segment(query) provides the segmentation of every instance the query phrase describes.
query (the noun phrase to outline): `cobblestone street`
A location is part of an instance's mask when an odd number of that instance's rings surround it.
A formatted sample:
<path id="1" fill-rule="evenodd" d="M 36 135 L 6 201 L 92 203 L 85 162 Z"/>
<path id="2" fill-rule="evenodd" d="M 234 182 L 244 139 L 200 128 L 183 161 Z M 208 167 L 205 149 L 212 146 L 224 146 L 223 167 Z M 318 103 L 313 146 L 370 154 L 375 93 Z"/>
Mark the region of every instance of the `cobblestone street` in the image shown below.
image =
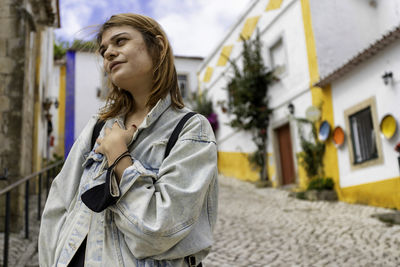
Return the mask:
<path id="1" fill-rule="evenodd" d="M 220 191 L 219 214 L 218 222 L 215 233 L 216 242 L 212 252 L 204 261 L 205 267 L 220 267 L 229 266 L 233 267 L 284 266 L 372 266 L 400 266 L 400 225 L 389 226 L 370 216 L 379 213 L 393 213 L 392 210 L 368 206 L 349 204 L 341 202 L 314 202 L 299 200 L 289 197 L 287 191 L 270 188 L 257 188 L 252 184 L 231 178 L 220 177 Z M 36 248 L 38 226 L 37 220 L 33 219 L 31 227 L 31 240 L 24 240 L 22 234 L 12 234 L 10 241 L 10 247 L 9 266 L 38 266 Z M 36 218 L 35 208 L 37 204 L 33 202 L 31 218 Z M 0 235 L 0 248 L 3 249 L 3 235 Z M 2 264 L 2 252 L 0 258 Z"/>
<path id="2" fill-rule="evenodd" d="M 400 266 L 400 225 L 389 226 L 370 216 L 379 213 L 393 213 L 392 210 L 368 206 L 348 204 L 341 202 L 313 202 L 300 200 L 288 197 L 288 192 L 271 188 L 257 188 L 252 184 L 229 178 L 220 177 L 220 189 L 219 218 L 215 233 L 216 242 L 212 252 L 204 261 L 206 267 L 237 266 L 364 266 Z"/>

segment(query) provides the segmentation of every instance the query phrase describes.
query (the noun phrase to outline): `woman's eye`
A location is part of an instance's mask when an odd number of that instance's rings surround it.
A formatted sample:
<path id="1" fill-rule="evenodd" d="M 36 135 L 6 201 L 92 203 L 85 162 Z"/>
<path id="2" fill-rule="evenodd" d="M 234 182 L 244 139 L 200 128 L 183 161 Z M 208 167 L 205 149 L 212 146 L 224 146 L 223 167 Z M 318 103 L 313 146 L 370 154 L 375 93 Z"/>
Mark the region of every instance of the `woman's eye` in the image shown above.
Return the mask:
<path id="1" fill-rule="evenodd" d="M 124 38 L 120 38 L 116 40 L 116 44 L 118 45 L 122 45 L 126 39 Z"/>

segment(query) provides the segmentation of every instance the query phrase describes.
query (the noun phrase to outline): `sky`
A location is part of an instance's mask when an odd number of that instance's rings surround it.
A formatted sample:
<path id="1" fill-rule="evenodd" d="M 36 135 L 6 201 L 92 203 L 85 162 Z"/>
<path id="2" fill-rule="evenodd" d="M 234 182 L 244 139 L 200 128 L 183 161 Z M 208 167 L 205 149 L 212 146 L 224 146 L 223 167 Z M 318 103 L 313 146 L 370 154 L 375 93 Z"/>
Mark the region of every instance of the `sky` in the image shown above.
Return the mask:
<path id="1" fill-rule="evenodd" d="M 68 41 L 75 39 L 89 39 L 93 37 L 94 28 L 89 26 L 94 26 L 104 23 L 112 14 L 129 12 L 137 13 L 149 16 L 157 20 L 161 25 L 167 34 L 172 46 L 175 55 L 207 57 L 216 47 L 226 35 L 231 28 L 254 0 L 138 0 L 60 0 L 61 28 L 56 30 L 56 38 Z"/>

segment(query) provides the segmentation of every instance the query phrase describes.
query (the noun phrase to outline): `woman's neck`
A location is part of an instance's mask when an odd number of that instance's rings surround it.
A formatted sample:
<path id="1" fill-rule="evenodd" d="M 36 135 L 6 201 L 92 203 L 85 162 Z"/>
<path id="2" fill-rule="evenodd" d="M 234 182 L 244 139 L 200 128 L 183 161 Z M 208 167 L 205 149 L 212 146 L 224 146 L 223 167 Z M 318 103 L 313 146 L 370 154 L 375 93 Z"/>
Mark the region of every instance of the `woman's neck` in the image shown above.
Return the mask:
<path id="1" fill-rule="evenodd" d="M 134 103 L 134 108 L 133 113 L 141 113 L 148 112 L 147 102 L 152 88 L 152 83 L 143 83 L 139 86 L 135 86 L 135 88 L 127 89 L 128 92 L 132 95 Z"/>
<path id="2" fill-rule="evenodd" d="M 148 94 L 143 93 L 141 94 L 137 91 L 135 91 L 135 94 L 132 94 L 133 102 L 134 100 L 133 110 L 126 114 L 125 120 L 125 124 L 128 128 L 128 125 L 135 125 L 137 128 L 141 124 L 148 113 L 150 111 L 148 105 L 147 107 Z"/>

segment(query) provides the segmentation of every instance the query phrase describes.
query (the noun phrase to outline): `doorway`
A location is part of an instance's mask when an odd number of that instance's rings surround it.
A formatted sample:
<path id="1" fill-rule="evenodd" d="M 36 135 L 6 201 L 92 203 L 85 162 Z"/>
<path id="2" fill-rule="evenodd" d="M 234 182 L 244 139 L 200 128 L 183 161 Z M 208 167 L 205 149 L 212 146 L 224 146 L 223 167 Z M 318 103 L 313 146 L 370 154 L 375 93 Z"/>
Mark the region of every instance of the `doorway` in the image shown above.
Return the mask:
<path id="1" fill-rule="evenodd" d="M 281 173 L 281 185 L 291 184 L 295 183 L 295 173 L 293 157 L 292 143 L 291 140 L 290 127 L 289 123 L 288 123 L 280 127 L 275 130 L 277 136 L 279 148 L 280 161 Z"/>

